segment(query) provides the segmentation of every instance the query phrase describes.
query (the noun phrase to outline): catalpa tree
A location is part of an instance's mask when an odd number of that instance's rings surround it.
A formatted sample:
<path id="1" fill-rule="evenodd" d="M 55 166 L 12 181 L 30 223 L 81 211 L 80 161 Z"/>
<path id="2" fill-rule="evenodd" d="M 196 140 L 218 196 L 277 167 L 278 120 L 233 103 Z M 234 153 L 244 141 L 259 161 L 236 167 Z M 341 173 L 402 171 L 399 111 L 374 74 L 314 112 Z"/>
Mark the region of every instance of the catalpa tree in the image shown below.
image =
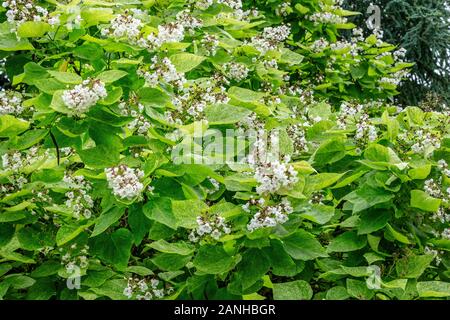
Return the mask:
<path id="1" fill-rule="evenodd" d="M 0 51 L 5 79 L 0 96 L 0 295 L 5 299 L 406 299 L 450 297 L 449 160 L 449 109 L 427 113 L 415 107 L 401 108 L 392 104 L 398 86 L 412 65 L 403 60 L 405 50 L 384 42 L 380 28 L 368 35 L 346 20 L 357 13 L 342 9 L 338 0 L 255 1 L 225 0 L 182 0 L 58 1 L 2 0 L 0 32 Z M 341 37 L 342 31 L 353 33 L 351 40 Z"/>

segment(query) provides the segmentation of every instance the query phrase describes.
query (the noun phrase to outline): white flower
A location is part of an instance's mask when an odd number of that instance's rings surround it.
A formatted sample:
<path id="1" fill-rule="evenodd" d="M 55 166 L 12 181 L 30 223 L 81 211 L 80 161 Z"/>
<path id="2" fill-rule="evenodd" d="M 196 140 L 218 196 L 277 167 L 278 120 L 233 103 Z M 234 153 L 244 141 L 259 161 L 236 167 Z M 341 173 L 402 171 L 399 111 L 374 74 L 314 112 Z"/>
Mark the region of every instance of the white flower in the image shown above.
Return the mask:
<path id="1" fill-rule="evenodd" d="M 262 34 L 251 38 L 250 44 L 255 47 L 262 55 L 266 54 L 268 50 L 276 50 L 279 44 L 284 41 L 289 37 L 290 33 L 290 27 L 286 25 L 282 25 L 277 27 L 268 27 L 264 28 Z"/>
<path id="2" fill-rule="evenodd" d="M 215 240 L 219 240 L 222 234 L 228 234 L 231 232 L 231 228 L 225 223 L 225 219 L 222 217 L 217 215 L 213 215 L 208 217 L 206 216 L 198 216 L 196 220 L 197 222 L 197 228 L 190 233 L 188 239 L 193 242 L 198 242 L 200 239 L 200 237 L 209 236 Z"/>
<path id="3" fill-rule="evenodd" d="M 179 73 L 174 66 L 170 60 L 166 57 L 161 60 L 156 56 L 152 58 L 152 64 L 149 66 L 149 70 L 147 71 L 143 69 L 138 69 L 137 73 L 145 79 L 147 84 L 151 87 L 156 87 L 160 82 L 164 82 L 172 85 L 180 89 L 181 89 L 186 81 L 183 73 Z"/>
<path id="4" fill-rule="evenodd" d="M 140 170 L 131 168 L 125 165 L 118 165 L 120 166 L 105 169 L 106 176 L 108 183 L 109 188 L 113 189 L 113 194 L 118 197 L 124 199 L 130 200 L 140 195 L 144 187 L 140 180 L 144 176 L 144 172 Z"/>
<path id="5" fill-rule="evenodd" d="M 84 80 L 82 84 L 76 85 L 73 89 L 63 91 L 62 99 L 66 106 L 76 115 L 80 115 L 86 112 L 101 99 L 107 97 L 107 92 L 104 83 L 99 80 Z"/>
<path id="6" fill-rule="evenodd" d="M 128 286 L 124 289 L 123 294 L 124 295 L 129 299 L 132 297 L 133 293 L 133 289 L 129 286 Z"/>
<path id="7" fill-rule="evenodd" d="M 264 206 L 258 201 L 253 199 L 248 202 L 248 207 L 252 206 L 257 208 L 258 210 L 247 225 L 247 229 L 251 232 L 257 229 L 268 227 L 273 227 L 278 224 L 282 224 L 288 221 L 288 215 L 292 213 L 293 209 L 289 201 L 284 197 L 280 204 L 273 206 Z"/>
<path id="8" fill-rule="evenodd" d="M 223 67 L 224 69 L 227 77 L 236 81 L 241 81 L 247 78 L 249 71 L 249 70 L 245 65 L 238 63 L 234 62 L 230 62 L 225 64 L 224 65 Z"/>
<path id="9" fill-rule="evenodd" d="M 135 17 L 127 12 L 123 13 L 125 14 L 120 14 L 115 17 L 111 22 L 110 27 L 101 30 L 102 35 L 117 38 L 127 37 L 131 42 L 137 41 L 136 40 L 140 34 L 143 24 L 141 20 Z"/>
<path id="10" fill-rule="evenodd" d="M 297 173 L 291 165 L 289 165 L 276 160 L 266 163 L 261 163 L 256 166 L 255 171 L 254 177 L 258 183 L 255 191 L 259 194 L 272 193 L 276 192 L 282 188 L 291 188 L 298 180 Z"/>
<path id="11" fill-rule="evenodd" d="M 19 93 L 12 91 L 7 91 L 1 90 L 0 93 L 0 115 L 4 115 L 8 114 L 18 116 L 16 115 L 20 115 L 24 110 L 24 108 L 22 105 L 22 97 Z"/>

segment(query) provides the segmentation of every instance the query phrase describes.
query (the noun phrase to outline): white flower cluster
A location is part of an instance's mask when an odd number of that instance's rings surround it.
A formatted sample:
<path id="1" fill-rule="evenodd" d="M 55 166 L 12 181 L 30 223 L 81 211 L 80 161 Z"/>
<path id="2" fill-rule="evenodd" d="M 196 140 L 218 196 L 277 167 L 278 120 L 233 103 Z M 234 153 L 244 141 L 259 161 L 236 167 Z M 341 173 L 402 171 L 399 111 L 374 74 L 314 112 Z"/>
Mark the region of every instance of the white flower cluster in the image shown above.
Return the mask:
<path id="1" fill-rule="evenodd" d="M 166 57 L 160 60 L 156 55 L 151 59 L 152 63 L 149 67 L 149 70 L 139 69 L 137 71 L 138 75 L 144 78 L 147 84 L 151 87 L 156 87 L 160 82 L 164 82 L 172 85 L 177 88 L 182 89 L 184 84 L 186 80 L 183 73 L 179 73 L 174 66 L 171 61 Z"/>
<path id="2" fill-rule="evenodd" d="M 41 160 L 48 155 L 48 150 L 42 155 L 38 154 L 39 149 L 36 145 L 25 152 L 13 151 L 6 153 L 2 155 L 2 165 L 4 170 L 10 170 L 14 172 L 18 172 L 25 167 L 33 164 Z"/>
<path id="3" fill-rule="evenodd" d="M 439 169 L 445 176 L 450 177 L 450 171 L 448 163 L 443 159 L 442 159 L 438 161 L 438 167 Z"/>
<path id="4" fill-rule="evenodd" d="M 0 93 L 0 115 L 5 115 L 7 114 L 16 116 L 21 114 L 24 110 L 24 108 L 22 105 L 22 96 L 18 93 L 14 91 L 9 91 L 1 90 Z"/>
<path id="5" fill-rule="evenodd" d="M 76 85 L 73 89 L 64 91 L 62 97 L 64 104 L 76 115 L 80 115 L 86 112 L 93 106 L 101 99 L 107 97 L 107 92 L 104 84 L 102 81 L 89 79 L 90 80 L 85 80 L 80 84 Z"/>
<path id="6" fill-rule="evenodd" d="M 254 171 L 254 177 L 258 183 L 255 191 L 259 194 L 274 193 L 283 188 L 288 189 L 298 182 L 297 173 L 292 165 L 289 164 L 290 160 L 290 157 L 286 155 L 282 157 L 280 154 L 279 143 L 279 135 L 277 131 L 266 132 L 264 129 L 259 129 L 251 146 L 250 152 L 247 157 L 246 161 Z"/>
<path id="7" fill-rule="evenodd" d="M 365 106 L 360 104 L 350 104 L 350 106 L 347 102 L 343 102 L 340 107 L 340 111 L 337 119 L 337 123 L 340 129 L 346 129 L 349 124 L 359 117 L 361 112 L 364 110 Z"/>
<path id="8" fill-rule="evenodd" d="M 226 77 L 228 78 L 239 82 L 247 78 L 249 71 L 249 70 L 244 64 L 233 62 L 228 62 L 230 63 L 225 63 L 223 66 L 225 73 Z"/>
<path id="9" fill-rule="evenodd" d="M 262 163 L 256 166 L 254 177 L 258 183 L 256 190 L 257 194 L 275 193 L 282 188 L 290 188 L 298 181 L 297 174 L 292 165 L 290 165 L 286 162 L 282 162 L 275 160 L 270 162 Z"/>
<path id="10" fill-rule="evenodd" d="M 94 202 L 92 198 L 88 193 L 93 187 L 89 181 L 85 180 L 84 176 L 80 175 L 76 176 L 72 176 L 66 173 L 64 176 L 63 181 L 69 185 L 70 190 L 65 193 L 66 198 L 65 205 L 72 210 L 74 218 L 78 219 L 82 216 L 87 219 L 91 218 L 92 214 L 92 209 L 94 206 Z"/>
<path id="11" fill-rule="evenodd" d="M 448 228 L 444 230 L 441 234 L 441 236 L 443 239 L 450 240 L 450 228 Z"/>
<path id="12" fill-rule="evenodd" d="M 340 108 L 340 112 L 337 118 L 337 124 L 340 129 L 346 129 L 350 124 L 354 124 L 356 128 L 355 139 L 358 144 L 363 145 L 368 142 L 372 142 L 377 140 L 378 136 L 376 127 L 370 122 L 370 118 L 368 114 L 364 111 L 366 107 L 360 104 L 348 104 L 347 102 L 343 102 Z"/>
<path id="13" fill-rule="evenodd" d="M 113 189 L 113 194 L 118 197 L 124 199 L 130 200 L 140 195 L 144 187 L 140 180 L 140 179 L 144 177 L 144 172 L 138 169 L 130 168 L 125 165 L 119 165 L 119 166 L 105 169 L 106 176 L 108 183 L 109 188 Z"/>
<path id="14" fill-rule="evenodd" d="M 306 139 L 306 135 L 304 127 L 302 124 L 296 124 L 289 126 L 286 131 L 290 137 L 293 141 L 294 149 L 294 155 L 299 155 L 302 153 L 310 151 L 307 143 L 308 143 Z"/>
<path id="15" fill-rule="evenodd" d="M 411 150 L 415 153 L 422 153 L 426 151 L 429 147 L 431 147 L 435 149 L 439 149 L 441 146 L 441 140 L 438 134 L 428 131 L 430 130 L 423 129 L 419 129 L 414 132 L 413 137 L 415 143 L 411 146 Z"/>
<path id="16" fill-rule="evenodd" d="M 433 249 L 427 246 L 425 246 L 424 251 L 425 254 L 434 256 L 435 257 L 436 265 L 438 266 L 441 264 L 442 260 L 443 259 L 439 256 L 445 254 L 445 252 L 443 251 L 439 251 L 435 249 Z"/>
<path id="17" fill-rule="evenodd" d="M 356 130 L 355 139 L 360 142 L 364 142 L 368 141 L 372 142 L 376 140 L 378 136 L 377 133 L 376 127 L 370 123 L 370 120 L 368 114 L 363 114 L 358 120 L 356 124 Z"/>
<path id="18" fill-rule="evenodd" d="M 173 288 L 171 287 L 166 288 L 162 282 L 156 278 L 147 279 L 142 277 L 142 279 L 130 277 L 127 282 L 127 285 L 123 291 L 123 295 L 125 295 L 128 299 L 132 299 L 133 297 L 138 300 L 148 300 L 161 299 L 168 295 L 173 294 Z"/>
<path id="19" fill-rule="evenodd" d="M 346 41 L 338 41 L 330 44 L 330 49 L 334 51 L 339 51 L 341 52 L 339 52 L 342 57 L 346 57 L 349 55 L 352 57 L 356 57 L 358 54 L 358 50 L 360 49 L 357 44 Z M 347 51 L 349 52 L 344 53 L 341 51 Z"/>
<path id="20" fill-rule="evenodd" d="M 276 50 L 281 42 L 285 41 L 289 37 L 290 33 L 290 28 L 287 24 L 275 27 L 265 27 L 261 35 L 257 36 L 251 38 L 251 45 L 255 47 L 262 55 L 266 54 L 268 50 Z"/>
<path id="21" fill-rule="evenodd" d="M 202 48 L 206 51 L 206 55 L 209 56 L 215 56 L 217 52 L 217 49 L 219 45 L 219 41 L 217 36 L 213 34 L 211 34 L 205 33 L 201 41 Z"/>
<path id="22" fill-rule="evenodd" d="M 216 193 L 220 188 L 220 184 L 216 179 L 209 177 L 207 178 L 209 182 L 212 186 L 212 188 L 211 189 L 207 189 L 207 193 L 210 194 Z"/>
<path id="23" fill-rule="evenodd" d="M 138 115 L 135 119 L 130 122 L 127 126 L 130 130 L 135 131 L 140 135 L 145 135 L 147 134 L 150 127 L 151 127 L 151 123 L 142 115 Z"/>
<path id="24" fill-rule="evenodd" d="M 113 18 L 108 28 L 104 28 L 100 31 L 102 35 L 114 38 L 121 38 L 125 37 L 133 43 L 139 38 L 143 24 L 141 20 L 136 17 L 128 11 L 126 11 L 122 14 L 120 14 Z"/>
<path id="25" fill-rule="evenodd" d="M 135 118 L 131 122 L 127 124 L 127 128 L 134 132 L 136 132 L 140 135 L 146 135 L 151 125 L 150 121 L 143 115 L 144 107 L 141 103 L 137 103 L 137 108 L 131 103 L 120 102 L 118 106 L 121 114 L 125 116 L 129 116 Z"/>
<path id="26" fill-rule="evenodd" d="M 49 190 L 47 189 L 32 189 L 32 191 L 33 197 L 30 199 L 33 203 L 50 204 L 53 202 L 53 198 L 49 195 Z"/>
<path id="27" fill-rule="evenodd" d="M 177 23 L 181 24 L 185 29 L 192 31 L 193 29 L 202 27 L 202 21 L 192 16 L 191 12 L 188 8 L 177 13 L 176 18 Z"/>
<path id="28" fill-rule="evenodd" d="M 432 197 L 441 199 L 444 203 L 448 203 L 450 200 L 450 187 L 447 187 L 445 191 L 442 190 L 446 188 L 442 185 L 442 179 L 441 177 L 437 183 L 433 178 L 426 180 L 424 184 L 424 191 L 429 195 Z"/>
<path id="29" fill-rule="evenodd" d="M 351 42 L 354 43 L 361 42 L 365 40 L 364 33 L 363 29 L 359 28 L 354 28 L 352 31 L 352 35 Z"/>
<path id="30" fill-rule="evenodd" d="M 330 44 L 326 39 L 322 38 L 318 39 L 311 44 L 310 47 L 313 52 L 318 53 L 323 52 Z"/>
<path id="31" fill-rule="evenodd" d="M 179 42 L 183 40 L 185 35 L 185 28 L 182 23 L 176 22 L 172 22 L 167 24 L 158 26 L 158 33 L 156 34 L 152 33 L 148 35 L 148 36 L 144 38 L 140 38 L 137 42 L 139 46 L 146 48 L 150 51 L 153 51 L 159 48 L 166 43 L 170 43 Z"/>
<path id="32" fill-rule="evenodd" d="M 396 62 L 403 62 L 406 60 L 404 60 L 406 56 L 407 50 L 405 48 L 401 48 L 397 50 L 393 53 L 394 58 Z"/>
<path id="33" fill-rule="evenodd" d="M 172 100 L 173 104 L 182 114 L 186 112 L 190 117 L 196 118 L 200 118 L 204 110 L 207 105 L 222 103 L 227 103 L 229 99 L 226 94 L 226 90 L 223 86 L 219 86 L 211 80 L 208 80 L 203 82 L 189 82 L 187 86 L 183 88 L 181 94 L 176 95 Z"/>
<path id="34" fill-rule="evenodd" d="M 276 9 L 276 13 L 278 16 L 282 16 L 286 17 L 290 12 L 291 8 L 290 9 L 291 3 L 289 2 L 284 2 L 280 4 L 279 8 Z"/>
<path id="35" fill-rule="evenodd" d="M 263 130 L 265 124 L 263 120 L 259 119 L 257 114 L 254 111 L 247 116 L 241 119 L 237 124 L 238 128 L 245 129 Z"/>
<path id="36" fill-rule="evenodd" d="M 48 10 L 42 7 L 37 5 L 34 0 L 4 0 L 2 4 L 3 8 L 8 9 L 6 13 L 7 21 L 17 26 L 23 23 L 28 21 L 43 22 L 47 22 L 51 25 L 59 24 L 59 15 L 57 15 L 50 17 Z"/>
<path id="37" fill-rule="evenodd" d="M 74 242 L 67 250 L 64 255 L 61 256 L 61 264 L 65 266 L 67 273 L 72 274 L 78 270 L 76 269 L 85 269 L 88 267 L 89 263 L 88 257 L 89 247 L 88 245 L 84 245 L 82 249 L 78 251 L 78 245 Z M 65 250 L 63 248 L 58 248 L 61 253 Z"/>
<path id="38" fill-rule="evenodd" d="M 191 0 L 192 4 L 197 8 L 203 10 L 204 10 L 210 7 L 214 2 L 214 0 Z"/>
<path id="39" fill-rule="evenodd" d="M 23 175 L 12 175 L 9 179 L 8 183 L 0 183 L 0 194 L 2 197 L 13 193 L 19 190 L 23 189 L 24 185 L 29 182 L 28 181 Z"/>
<path id="40" fill-rule="evenodd" d="M 214 215 L 209 217 L 197 216 L 197 228 L 189 234 L 189 240 L 193 242 L 197 242 L 203 237 L 209 236 L 215 240 L 219 240 L 223 234 L 228 234 L 231 232 L 231 228 L 225 223 L 225 219 L 218 215 Z"/>
<path id="41" fill-rule="evenodd" d="M 272 42 L 276 42 L 280 43 L 284 41 L 289 37 L 291 30 L 290 26 L 288 25 L 279 25 L 281 26 L 273 27 L 268 27 L 264 28 L 262 34 L 263 38 L 267 40 Z"/>
<path id="42" fill-rule="evenodd" d="M 438 210 L 431 218 L 434 221 L 438 221 L 442 223 L 442 224 L 450 222 L 450 213 L 447 212 L 448 210 L 442 207 L 441 206 Z"/>
<path id="43" fill-rule="evenodd" d="M 217 0 L 216 2 L 220 4 L 224 4 L 231 8 L 235 10 L 239 10 L 242 9 L 242 1 L 240 0 Z"/>
<path id="44" fill-rule="evenodd" d="M 276 205 L 264 206 L 264 199 L 254 200 L 256 199 L 251 199 L 247 204 L 243 206 L 243 209 L 248 212 L 251 212 L 253 208 L 257 207 L 257 212 L 253 216 L 246 228 L 251 232 L 261 228 L 271 227 L 275 227 L 276 225 L 285 223 L 289 218 L 289 214 L 293 213 L 293 209 L 289 201 L 285 198 L 283 198 L 280 204 Z"/>
<path id="45" fill-rule="evenodd" d="M 309 20 L 313 22 L 316 26 L 322 24 L 343 24 L 347 23 L 347 19 L 336 14 L 329 12 L 317 12 L 308 17 Z"/>

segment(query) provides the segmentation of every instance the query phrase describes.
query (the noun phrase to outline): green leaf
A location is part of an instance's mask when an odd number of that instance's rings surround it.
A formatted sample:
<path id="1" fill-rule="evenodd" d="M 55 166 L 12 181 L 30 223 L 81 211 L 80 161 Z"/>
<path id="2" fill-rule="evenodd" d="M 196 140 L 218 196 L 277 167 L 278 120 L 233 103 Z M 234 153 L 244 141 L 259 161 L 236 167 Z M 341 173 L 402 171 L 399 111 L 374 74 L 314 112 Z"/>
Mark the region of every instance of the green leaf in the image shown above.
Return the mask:
<path id="1" fill-rule="evenodd" d="M 425 192 L 420 190 L 412 190 L 411 193 L 411 201 L 410 203 L 411 207 L 420 209 L 424 211 L 431 212 L 437 212 L 441 204 L 441 200 L 439 199 L 434 198 L 430 196 Z"/>
<path id="2" fill-rule="evenodd" d="M 345 148 L 345 144 L 339 139 L 335 139 L 333 140 L 326 141 L 320 145 L 320 146 L 316 151 L 313 156 L 313 160 L 315 165 L 320 166 L 327 164 L 331 164 L 340 160 L 346 156 Z"/>
<path id="3" fill-rule="evenodd" d="M 15 33 L 10 31 L 11 27 L 8 23 L 2 23 L 0 26 L 0 51 L 18 51 L 33 50 L 35 49 L 31 43 L 26 39 L 22 38 L 18 39 Z"/>
<path id="4" fill-rule="evenodd" d="M 3 115 L 1 116 L 0 117 L 0 137 L 13 137 L 25 131 L 29 128 L 30 124 L 27 121 L 15 118 L 14 116 L 8 115 Z"/>
<path id="5" fill-rule="evenodd" d="M 249 115 L 251 112 L 250 110 L 236 106 L 229 105 L 225 104 L 215 104 L 206 107 L 204 111 L 206 119 L 209 125 L 217 125 L 232 124 L 236 123 Z"/>
<path id="6" fill-rule="evenodd" d="M 6 224 L 2 223 L 1 225 L 0 223 L 0 247 L 1 247 L 7 244 L 12 238 L 14 236 L 15 230 L 14 226 L 10 224 Z"/>
<path id="7" fill-rule="evenodd" d="M 132 232 L 135 244 L 138 246 L 149 232 L 152 222 L 151 220 L 147 218 L 143 211 L 142 205 L 136 205 L 136 204 L 128 208 L 128 223 Z"/>
<path id="8" fill-rule="evenodd" d="M 367 243 L 367 238 L 364 236 L 359 236 L 354 232 L 348 231 L 338 236 L 330 242 L 327 248 L 327 252 L 331 253 L 332 252 L 347 252 L 359 250 L 365 247 Z"/>
<path id="9" fill-rule="evenodd" d="M 122 228 L 117 230 L 111 234 L 102 234 L 92 239 L 91 244 L 92 252 L 96 255 L 98 255 L 100 259 L 108 263 L 110 263 L 120 270 L 126 269 L 131 253 L 131 249 L 133 242 L 133 238 L 131 232 L 126 229 Z"/>
<path id="10" fill-rule="evenodd" d="M 329 289 L 326 294 L 326 300 L 345 300 L 349 298 L 350 296 L 348 293 L 346 288 L 342 286 L 336 286 Z"/>
<path id="11" fill-rule="evenodd" d="M 294 276 L 297 272 L 297 265 L 285 250 L 281 241 L 277 240 L 271 240 L 270 246 L 264 248 L 270 261 L 270 265 L 272 269 L 272 274 L 279 276 Z"/>
<path id="12" fill-rule="evenodd" d="M 352 279 L 347 279 L 346 281 L 348 294 L 353 297 L 360 300 L 371 300 L 374 295 L 375 294 L 373 290 L 369 289 L 367 284 L 365 281 L 361 281 Z"/>
<path id="13" fill-rule="evenodd" d="M 150 260 L 160 269 L 166 271 L 176 271 L 182 269 L 191 259 L 191 255 L 181 255 L 169 253 L 160 253 L 162 254 L 157 254 Z"/>
<path id="14" fill-rule="evenodd" d="M 343 175 L 344 174 L 332 173 L 320 173 L 315 175 L 309 176 L 306 178 L 304 194 L 310 194 L 316 191 L 319 191 L 324 189 L 332 185 L 338 181 Z"/>
<path id="15" fill-rule="evenodd" d="M 74 73 L 66 72 L 53 71 L 49 71 L 47 72 L 57 80 L 63 83 L 68 84 L 77 84 L 81 83 L 83 79 L 78 75 Z"/>
<path id="16" fill-rule="evenodd" d="M 177 221 L 175 216 L 172 210 L 172 202 L 170 198 L 156 198 L 147 203 L 143 207 L 143 211 L 146 217 L 152 220 L 154 220 L 169 227 L 173 229 L 177 229 Z"/>
<path id="17" fill-rule="evenodd" d="M 412 178 L 410 179 L 418 180 L 422 180 L 427 178 L 431 172 L 431 168 L 432 168 L 430 164 L 425 164 L 427 165 L 420 166 L 416 168 L 408 170 L 408 175 Z"/>
<path id="18" fill-rule="evenodd" d="M 119 153 L 112 152 L 109 148 L 103 145 L 98 146 L 93 148 L 83 150 L 79 150 L 78 153 L 81 159 L 85 164 L 88 167 L 96 169 L 102 169 L 106 167 L 111 167 L 117 165 L 120 159 L 119 157 Z"/>
<path id="19" fill-rule="evenodd" d="M 289 255 L 293 258 L 299 260 L 311 260 L 315 259 L 319 257 L 327 257 L 325 250 L 313 235 L 303 230 L 300 230 L 282 239 L 283 244 L 284 248 Z"/>
<path id="20" fill-rule="evenodd" d="M 170 56 L 169 58 L 176 69 L 179 72 L 185 73 L 195 68 L 200 64 L 207 58 L 204 57 L 189 53 L 180 53 Z"/>
<path id="21" fill-rule="evenodd" d="M 193 261 L 193 263 L 197 270 L 207 274 L 219 274 L 224 273 L 229 271 L 233 268 L 235 263 L 233 257 L 228 254 L 223 248 L 222 246 L 216 245 L 202 245 L 199 250 Z"/>
<path id="22" fill-rule="evenodd" d="M 47 32 L 51 29 L 51 26 L 47 23 L 39 21 L 25 21 L 18 26 L 17 33 L 18 37 L 22 38 L 41 37 Z"/>
<path id="23" fill-rule="evenodd" d="M 437 298 L 450 297 L 450 283 L 446 282 L 438 281 L 425 281 L 423 282 L 418 282 L 417 285 L 417 290 L 419 294 L 420 297 L 425 298 L 433 297 Z"/>
<path id="24" fill-rule="evenodd" d="M 397 261 L 396 266 L 396 272 L 400 278 L 419 278 L 423 273 L 430 265 L 430 264 L 434 259 L 434 255 L 419 255 L 421 256 L 411 255 L 413 256 L 408 256 L 401 259 Z"/>
<path id="25" fill-rule="evenodd" d="M 121 218 L 125 212 L 126 211 L 122 208 L 118 207 L 114 207 L 108 211 L 101 214 L 98 218 L 93 231 L 90 237 L 94 237 L 102 233 L 107 230 L 107 229 Z"/>
<path id="26" fill-rule="evenodd" d="M 128 75 L 129 74 L 125 71 L 121 70 L 109 70 L 105 71 L 96 76 L 96 80 L 97 79 L 105 83 L 111 83 L 116 81 Z"/>
<path id="27" fill-rule="evenodd" d="M 391 214 L 387 211 L 374 210 L 372 211 L 367 211 L 362 214 L 359 221 L 358 226 L 358 235 L 368 234 L 379 230 L 385 227 L 387 223 L 391 217 Z"/>
<path id="28" fill-rule="evenodd" d="M 152 248 L 161 252 L 182 255 L 189 255 L 193 253 L 195 248 L 191 245 L 184 242 L 183 241 L 174 243 L 170 243 L 164 240 L 159 240 L 147 245 L 148 247 Z"/>
<path id="29" fill-rule="evenodd" d="M 62 225 L 58 231 L 56 235 L 56 242 L 58 246 L 61 246 L 74 239 L 81 233 L 91 225 L 94 224 L 94 220 L 89 222 L 78 226 L 79 225 Z"/>
<path id="30" fill-rule="evenodd" d="M 306 281 L 302 280 L 296 280 L 296 281 L 281 283 L 273 283 L 273 294 L 274 300 L 309 300 L 313 297 L 313 292 L 311 286 Z"/>
<path id="31" fill-rule="evenodd" d="M 177 226 L 190 229 L 195 228 L 197 224 L 196 220 L 200 213 L 208 207 L 203 201 L 194 199 L 192 200 L 184 200 L 180 201 L 176 200 L 172 200 L 172 204 L 173 214 L 176 219 Z"/>
<path id="32" fill-rule="evenodd" d="M 394 195 L 382 188 L 376 188 L 366 183 L 354 191 L 343 198 L 353 204 L 353 213 L 357 213 L 372 207 L 378 204 L 386 203 L 387 202 L 394 198 Z"/>
<path id="33" fill-rule="evenodd" d="M 231 286 L 239 286 L 241 292 L 245 292 L 252 291 L 250 288 L 256 283 L 269 271 L 270 265 L 268 258 L 264 254 L 264 253 L 257 249 L 249 249 L 242 255 L 242 259 L 237 266 L 237 270 L 235 273 L 235 277 L 233 280 L 234 283 L 230 283 Z"/>
<path id="34" fill-rule="evenodd" d="M 389 224 L 387 224 L 387 227 L 385 233 L 389 234 L 392 237 L 396 240 L 400 242 L 405 244 L 409 244 L 411 243 L 407 237 L 401 233 L 397 231 Z"/>
<path id="35" fill-rule="evenodd" d="M 324 224 L 331 220 L 335 213 L 335 208 L 331 206 L 327 206 L 322 204 L 315 204 L 308 208 L 307 207 L 307 212 L 300 215 L 302 217 L 309 220 L 319 224 Z"/>

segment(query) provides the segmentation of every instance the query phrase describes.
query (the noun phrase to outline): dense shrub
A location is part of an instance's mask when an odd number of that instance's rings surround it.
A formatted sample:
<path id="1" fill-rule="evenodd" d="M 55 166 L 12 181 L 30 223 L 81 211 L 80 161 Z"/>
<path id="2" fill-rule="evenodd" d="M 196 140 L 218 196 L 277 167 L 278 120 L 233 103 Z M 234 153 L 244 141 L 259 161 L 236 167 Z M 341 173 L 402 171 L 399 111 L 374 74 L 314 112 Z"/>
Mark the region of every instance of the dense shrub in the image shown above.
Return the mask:
<path id="1" fill-rule="evenodd" d="M 346 1 L 344 7 L 357 11 L 365 12 L 371 4 L 379 6 L 382 11 L 381 20 L 381 27 L 384 32 L 384 39 L 389 42 L 398 44 L 407 50 L 406 56 L 409 61 L 415 62 L 410 77 L 401 83 L 401 93 L 398 99 L 403 105 L 416 105 L 424 100 L 431 94 L 444 100 L 447 106 L 450 102 L 450 68 L 449 64 L 450 56 L 450 7 L 448 1 L 444 0 L 379 0 L 375 1 L 359 0 L 357 1 Z M 364 26 L 363 22 L 367 15 L 356 16 L 354 21 Z"/>
<path id="2" fill-rule="evenodd" d="M 449 167 L 449 111 L 426 112 L 414 107 L 403 109 L 391 104 L 398 85 L 411 65 L 402 60 L 402 50 L 356 28 L 351 41 L 342 40 L 340 33 L 356 27 L 345 19 L 356 13 L 344 10 L 332 0 L 304 0 L 271 7 L 271 2 L 230 0 L 176 1 L 15 1 L 3 1 L 0 48 L 8 81 L 0 95 L 0 153 L 3 159 L 0 174 L 0 297 L 7 299 L 251 299 L 392 299 L 447 298 L 450 294 Z M 301 19 L 284 23 L 285 16 L 296 13 Z M 252 128 L 257 133 L 256 140 L 245 135 Z M 230 137 L 220 134 L 237 128 Z M 240 160 L 241 150 L 249 152 Z"/>

